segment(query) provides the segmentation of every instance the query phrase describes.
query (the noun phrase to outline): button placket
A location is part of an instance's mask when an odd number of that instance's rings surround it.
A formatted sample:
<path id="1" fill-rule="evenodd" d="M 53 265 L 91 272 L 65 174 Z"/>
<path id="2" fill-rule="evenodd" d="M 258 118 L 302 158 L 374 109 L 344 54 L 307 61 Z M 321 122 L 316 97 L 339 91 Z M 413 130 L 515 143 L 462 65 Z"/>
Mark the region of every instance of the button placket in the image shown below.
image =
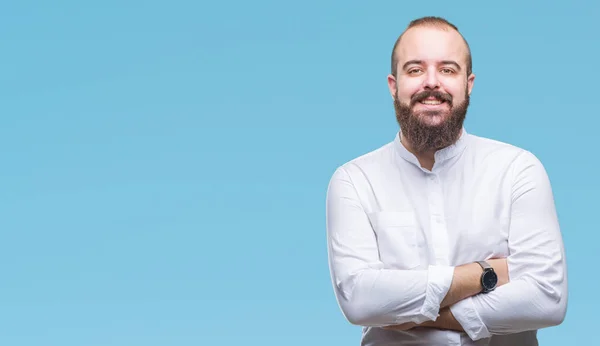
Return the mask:
<path id="1" fill-rule="evenodd" d="M 428 196 L 430 216 L 430 222 L 432 241 L 436 263 L 442 265 L 448 265 L 448 240 L 445 220 L 442 187 L 438 176 L 434 174 L 430 174 L 428 181 Z"/>

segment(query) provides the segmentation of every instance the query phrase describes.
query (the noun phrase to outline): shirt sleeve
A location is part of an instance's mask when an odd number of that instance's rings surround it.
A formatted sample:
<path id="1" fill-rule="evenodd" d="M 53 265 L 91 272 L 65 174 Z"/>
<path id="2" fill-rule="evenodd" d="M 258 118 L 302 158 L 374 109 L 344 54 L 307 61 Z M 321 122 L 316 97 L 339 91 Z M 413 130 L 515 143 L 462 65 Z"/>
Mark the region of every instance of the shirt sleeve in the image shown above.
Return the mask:
<path id="1" fill-rule="evenodd" d="M 333 175 L 327 192 L 326 213 L 327 237 L 330 273 L 337 301 L 344 315 L 349 322 L 356 325 L 377 327 L 411 322 L 420 323 L 437 318 L 441 303 L 450 288 L 454 271 L 454 267 L 431 266 L 423 270 L 402 270 L 386 269 L 380 259 L 375 234 L 367 215 L 362 206 L 350 176 L 344 168 L 340 166 Z"/>
<path id="2" fill-rule="evenodd" d="M 510 282 L 487 294 L 480 294 L 459 302 L 450 308 L 457 321 L 461 324 L 471 339 L 476 340 L 489 337 L 495 334 L 499 335 L 516 333 L 558 325 L 564 320 L 567 306 L 567 271 L 564 247 L 549 179 L 541 162 L 532 153 L 524 152 L 515 160 L 513 173 L 511 217 L 509 232 L 509 255 L 507 259 Z"/>

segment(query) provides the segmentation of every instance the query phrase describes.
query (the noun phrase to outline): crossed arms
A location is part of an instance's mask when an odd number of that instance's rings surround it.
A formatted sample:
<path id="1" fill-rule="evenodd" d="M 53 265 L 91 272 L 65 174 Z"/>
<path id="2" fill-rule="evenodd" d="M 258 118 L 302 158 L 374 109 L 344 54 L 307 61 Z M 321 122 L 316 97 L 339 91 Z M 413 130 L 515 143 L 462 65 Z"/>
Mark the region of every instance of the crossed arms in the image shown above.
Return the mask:
<path id="1" fill-rule="evenodd" d="M 339 168 L 332 177 L 327 196 L 327 227 L 330 267 L 336 296 L 343 313 L 350 323 L 363 326 L 406 329 L 417 326 L 465 331 L 473 341 L 495 335 L 510 334 L 539 329 L 561 324 L 565 316 L 567 303 L 567 278 L 563 247 L 549 179 L 541 163 L 530 152 L 524 152 L 514 162 L 510 229 L 508 243 L 510 256 L 490 263 L 499 272 L 501 283 L 492 293 L 480 294 L 479 278 L 482 270 L 476 263 L 456 267 L 431 265 L 426 270 L 403 270 L 387 269 L 379 259 L 377 243 L 366 214 L 362 207 L 349 175 L 345 169 Z"/>
<path id="2" fill-rule="evenodd" d="M 481 267 L 476 262 L 454 267 L 452 282 L 448 291 L 440 304 L 440 309 L 439 316 L 434 320 L 424 322 L 420 324 L 410 322 L 397 325 L 392 325 L 383 327 L 387 329 L 408 330 L 417 327 L 444 329 L 460 331 L 466 331 L 454 316 L 450 307 L 463 300 L 481 293 L 481 285 L 480 280 L 482 271 Z M 494 269 L 498 276 L 498 287 L 507 284 L 509 281 L 506 259 L 492 259 L 487 261 Z"/>

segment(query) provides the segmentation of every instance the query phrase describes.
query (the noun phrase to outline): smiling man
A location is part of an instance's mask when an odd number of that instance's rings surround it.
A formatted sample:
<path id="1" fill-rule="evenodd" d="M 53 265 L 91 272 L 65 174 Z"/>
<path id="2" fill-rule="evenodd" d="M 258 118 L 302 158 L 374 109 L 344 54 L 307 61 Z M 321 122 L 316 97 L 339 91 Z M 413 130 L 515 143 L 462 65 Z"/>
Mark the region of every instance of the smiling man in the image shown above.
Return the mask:
<path id="1" fill-rule="evenodd" d="M 400 130 L 390 143 L 340 166 L 332 176 L 327 193 L 327 229 L 330 271 L 335 294 L 344 316 L 352 323 L 363 327 L 362 345 L 487 345 L 492 346 L 537 345 L 537 330 L 560 324 L 565 317 L 567 302 L 567 275 L 564 248 L 549 179 L 541 162 L 529 151 L 508 144 L 468 134 L 463 125 L 475 79 L 469 46 L 456 27 L 443 18 L 425 17 L 412 21 L 392 49 L 392 68 L 387 80 Z"/>

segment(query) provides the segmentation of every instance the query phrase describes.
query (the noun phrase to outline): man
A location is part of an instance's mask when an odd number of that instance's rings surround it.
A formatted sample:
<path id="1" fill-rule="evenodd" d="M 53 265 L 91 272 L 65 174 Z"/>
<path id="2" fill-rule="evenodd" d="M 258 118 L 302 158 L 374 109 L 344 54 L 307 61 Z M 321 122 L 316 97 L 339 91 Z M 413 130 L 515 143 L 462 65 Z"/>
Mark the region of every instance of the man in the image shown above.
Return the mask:
<path id="1" fill-rule="evenodd" d="M 469 46 L 456 27 L 443 18 L 425 17 L 412 22 L 397 41 L 392 53 L 392 69 L 388 82 L 400 130 L 392 142 L 340 166 L 332 176 L 327 194 L 327 229 L 330 272 L 337 300 L 344 315 L 352 323 L 363 327 L 362 345 L 376 346 L 383 345 L 537 345 L 536 330 L 560 324 L 564 319 L 567 303 L 567 274 L 564 250 L 549 179 L 541 162 L 530 152 L 504 143 L 468 134 L 463 125 L 475 79 Z"/>

